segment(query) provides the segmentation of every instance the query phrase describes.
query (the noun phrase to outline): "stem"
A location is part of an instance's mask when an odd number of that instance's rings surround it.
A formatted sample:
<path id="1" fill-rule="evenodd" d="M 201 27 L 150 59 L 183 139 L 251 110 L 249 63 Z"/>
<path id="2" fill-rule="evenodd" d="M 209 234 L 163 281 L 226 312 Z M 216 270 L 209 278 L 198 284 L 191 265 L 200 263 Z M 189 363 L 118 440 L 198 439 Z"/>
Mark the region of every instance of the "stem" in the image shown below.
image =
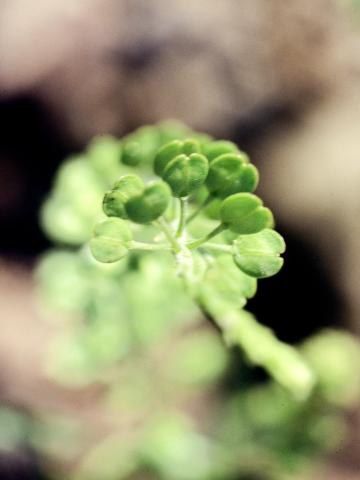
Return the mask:
<path id="1" fill-rule="evenodd" d="M 206 207 L 213 199 L 210 194 L 209 194 L 203 203 L 200 205 L 198 207 L 188 218 L 186 221 L 186 223 L 187 225 L 194 220 L 196 216 L 200 213 L 202 209 Z"/>
<path id="2" fill-rule="evenodd" d="M 147 243 L 142 242 L 132 241 L 130 247 L 131 250 L 137 250 L 152 251 L 165 250 L 169 248 L 167 244 L 163 244 Z"/>
<path id="3" fill-rule="evenodd" d="M 155 222 L 154 222 L 163 233 L 171 245 L 174 251 L 177 253 L 181 250 L 181 246 L 173 235 L 173 233 L 170 227 L 164 218 L 160 218 L 160 219 Z"/>
<path id="4" fill-rule="evenodd" d="M 198 247 L 204 243 L 210 240 L 214 237 L 221 233 L 223 231 L 227 229 L 226 225 L 220 223 L 217 227 L 205 236 L 199 239 L 194 241 L 187 244 L 188 249 L 192 250 Z"/>
<path id="5" fill-rule="evenodd" d="M 205 244 L 204 249 L 217 252 L 232 253 L 233 251 L 233 250 L 232 246 L 213 243 L 210 243 L 206 245 Z"/>
<path id="6" fill-rule="evenodd" d="M 182 237 L 186 223 L 187 198 L 181 198 L 179 199 L 180 203 L 180 212 L 179 223 L 178 228 L 176 234 L 176 238 L 178 238 Z"/>

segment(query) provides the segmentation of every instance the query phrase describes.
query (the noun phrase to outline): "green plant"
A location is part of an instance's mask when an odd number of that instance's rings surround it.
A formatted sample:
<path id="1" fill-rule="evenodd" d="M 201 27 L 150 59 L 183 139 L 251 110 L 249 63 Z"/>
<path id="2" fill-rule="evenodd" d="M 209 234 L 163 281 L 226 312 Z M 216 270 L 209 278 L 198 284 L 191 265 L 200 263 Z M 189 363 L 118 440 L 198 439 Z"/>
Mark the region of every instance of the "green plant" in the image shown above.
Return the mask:
<path id="1" fill-rule="evenodd" d="M 114 430 L 84 452 L 70 479 L 107 480 L 129 479 L 138 474 L 147 479 L 182 480 L 227 480 L 251 478 L 279 480 L 322 452 L 335 447 L 341 440 L 344 424 L 337 408 L 352 405 L 360 389 L 359 379 L 352 369 L 353 358 L 359 358 L 359 346 L 349 335 L 337 332 L 324 332 L 295 347 L 285 344 L 244 309 L 248 299 L 255 295 L 258 280 L 276 274 L 282 267 L 285 243 L 273 227 L 273 216 L 254 193 L 260 176 L 245 154 L 232 142 L 215 140 L 177 123 L 168 122 L 141 128 L 121 140 L 110 137 L 100 137 L 93 140 L 85 152 L 64 162 L 55 178 L 53 189 L 42 209 L 41 217 L 44 230 L 61 247 L 46 254 L 39 263 L 37 275 L 43 299 L 67 317 L 62 334 L 52 351 L 47 366 L 47 373 L 64 385 L 78 388 L 96 382 L 104 385 L 103 408 L 116 417 L 125 417 L 128 423 L 136 426 L 131 432 L 125 431 L 114 421 Z M 236 364 L 239 387 L 225 393 L 222 384 L 231 362 L 233 349 L 226 346 L 239 346 L 243 357 Z M 268 382 L 256 384 L 246 379 L 252 363 L 265 368 L 269 374 Z M 48 453 L 49 438 L 64 438 L 54 429 L 46 428 L 46 438 L 36 437 L 36 447 Z M 336 359 L 337 368 L 327 369 L 326 352 Z M 199 420 L 194 413 L 200 408 L 210 418 Z"/>
<path id="2" fill-rule="evenodd" d="M 133 252 L 148 254 L 153 250 L 172 257 L 176 274 L 182 279 L 187 291 L 196 303 L 220 328 L 227 344 L 240 346 L 252 362 L 265 368 L 280 382 L 300 397 L 306 397 L 310 392 L 314 382 L 313 374 L 305 362 L 293 348 L 280 342 L 270 330 L 257 323 L 254 317 L 243 309 L 246 303 L 256 292 L 257 279 L 269 277 L 277 273 L 282 266 L 283 260 L 280 255 L 286 250 L 284 240 L 273 228 L 274 222 L 272 213 L 253 192 L 258 184 L 259 174 L 246 155 L 230 142 L 218 141 L 192 134 L 190 138 L 172 140 L 159 148 L 154 139 L 152 143 L 153 149 L 149 155 L 138 155 L 134 152 L 141 151 L 143 130 L 131 136 L 131 145 L 138 145 L 137 149 L 131 148 L 132 159 L 129 163 L 127 143 L 119 152 L 122 161 L 135 166 L 142 177 L 132 172 L 114 179 L 112 187 L 103 198 L 103 210 L 108 218 L 99 222 L 95 227 L 89 248 L 98 261 L 106 263 L 117 262 Z"/>

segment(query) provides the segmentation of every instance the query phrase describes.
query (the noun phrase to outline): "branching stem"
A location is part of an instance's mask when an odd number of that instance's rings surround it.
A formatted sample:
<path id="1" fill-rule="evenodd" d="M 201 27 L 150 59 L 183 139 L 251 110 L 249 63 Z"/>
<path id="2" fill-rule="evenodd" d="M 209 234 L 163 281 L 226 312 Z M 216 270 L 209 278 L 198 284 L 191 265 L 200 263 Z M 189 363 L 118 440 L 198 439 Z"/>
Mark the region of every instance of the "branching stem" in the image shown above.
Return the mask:
<path id="1" fill-rule="evenodd" d="M 164 250 L 166 250 L 170 248 L 168 244 L 164 244 L 148 243 L 142 242 L 132 241 L 130 247 L 131 250 L 153 251 Z"/>
<path id="2" fill-rule="evenodd" d="M 217 227 L 205 236 L 201 238 L 187 244 L 187 248 L 191 250 L 196 248 L 208 241 L 222 232 L 228 228 L 223 224 L 219 224 Z"/>
<path id="3" fill-rule="evenodd" d="M 181 251 L 181 247 L 180 245 L 174 236 L 172 231 L 169 225 L 164 218 L 160 218 L 160 219 L 153 223 L 162 231 L 172 247 L 175 253 L 177 253 Z"/>
<path id="4" fill-rule="evenodd" d="M 211 202 L 213 201 L 213 198 L 209 194 L 203 203 L 196 208 L 194 212 L 190 215 L 186 221 L 186 223 L 187 225 L 194 220 L 199 213 Z"/>

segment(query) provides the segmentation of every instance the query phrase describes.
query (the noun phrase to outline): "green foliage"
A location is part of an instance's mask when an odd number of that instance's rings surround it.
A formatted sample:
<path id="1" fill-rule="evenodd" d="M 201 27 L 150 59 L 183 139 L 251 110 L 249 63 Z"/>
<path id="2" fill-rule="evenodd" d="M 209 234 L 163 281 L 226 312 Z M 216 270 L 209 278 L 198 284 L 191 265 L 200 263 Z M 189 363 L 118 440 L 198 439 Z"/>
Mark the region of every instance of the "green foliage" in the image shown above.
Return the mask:
<path id="1" fill-rule="evenodd" d="M 107 479 L 113 480 L 136 478 L 144 472 L 163 480 L 231 480 L 235 478 L 255 478 L 277 480 L 316 453 L 336 446 L 332 432 L 343 432 L 343 423 L 336 410 L 339 406 L 350 405 L 360 390 L 360 381 L 351 374 L 351 359 L 360 355 L 357 343 L 337 332 L 322 333 L 297 348 L 281 342 L 270 329 L 260 324 L 244 307 L 256 293 L 258 280 L 276 274 L 283 266 L 284 240 L 273 228 L 273 214 L 253 192 L 260 177 L 247 155 L 232 142 L 213 139 L 173 121 L 141 128 L 119 140 L 109 137 L 100 137 L 91 142 L 85 153 L 64 163 L 55 179 L 53 190 L 42 209 L 42 223 L 50 237 L 74 249 L 52 251 L 39 262 L 38 278 L 44 297 L 70 317 L 53 351 L 47 370 L 50 375 L 68 386 L 84 386 L 96 381 L 105 386 L 107 407 L 126 416 L 127 424 L 136 426 L 131 434 L 110 434 L 88 451 L 71 480 Z M 241 379 L 238 392 L 223 392 L 219 403 L 218 390 L 229 365 L 232 348 L 239 347 L 245 360 L 237 363 L 239 378 L 254 364 L 268 372 L 269 380 L 260 386 L 251 386 Z M 200 406 L 213 420 L 204 428 L 192 420 Z M 216 328 L 207 328 L 204 318 L 209 318 Z M 191 403 L 190 411 L 184 412 L 184 403 Z M 328 352 L 334 360 L 328 369 Z M 44 439 L 41 448 L 45 450 L 49 441 Z"/>

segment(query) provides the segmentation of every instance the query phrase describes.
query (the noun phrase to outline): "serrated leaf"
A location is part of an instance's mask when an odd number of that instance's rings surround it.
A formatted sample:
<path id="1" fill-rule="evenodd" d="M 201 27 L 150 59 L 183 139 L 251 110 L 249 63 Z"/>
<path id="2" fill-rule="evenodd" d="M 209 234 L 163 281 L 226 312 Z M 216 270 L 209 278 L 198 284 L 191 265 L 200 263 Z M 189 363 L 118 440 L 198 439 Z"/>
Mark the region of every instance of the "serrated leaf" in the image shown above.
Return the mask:
<path id="1" fill-rule="evenodd" d="M 236 264 L 246 274 L 256 278 L 266 278 L 276 274 L 280 270 L 283 265 L 283 260 L 280 256 L 285 250 L 285 243 L 282 237 L 276 231 L 269 229 L 265 229 L 258 233 L 238 237 L 234 243 L 234 250 L 235 248 L 234 259 Z"/>

